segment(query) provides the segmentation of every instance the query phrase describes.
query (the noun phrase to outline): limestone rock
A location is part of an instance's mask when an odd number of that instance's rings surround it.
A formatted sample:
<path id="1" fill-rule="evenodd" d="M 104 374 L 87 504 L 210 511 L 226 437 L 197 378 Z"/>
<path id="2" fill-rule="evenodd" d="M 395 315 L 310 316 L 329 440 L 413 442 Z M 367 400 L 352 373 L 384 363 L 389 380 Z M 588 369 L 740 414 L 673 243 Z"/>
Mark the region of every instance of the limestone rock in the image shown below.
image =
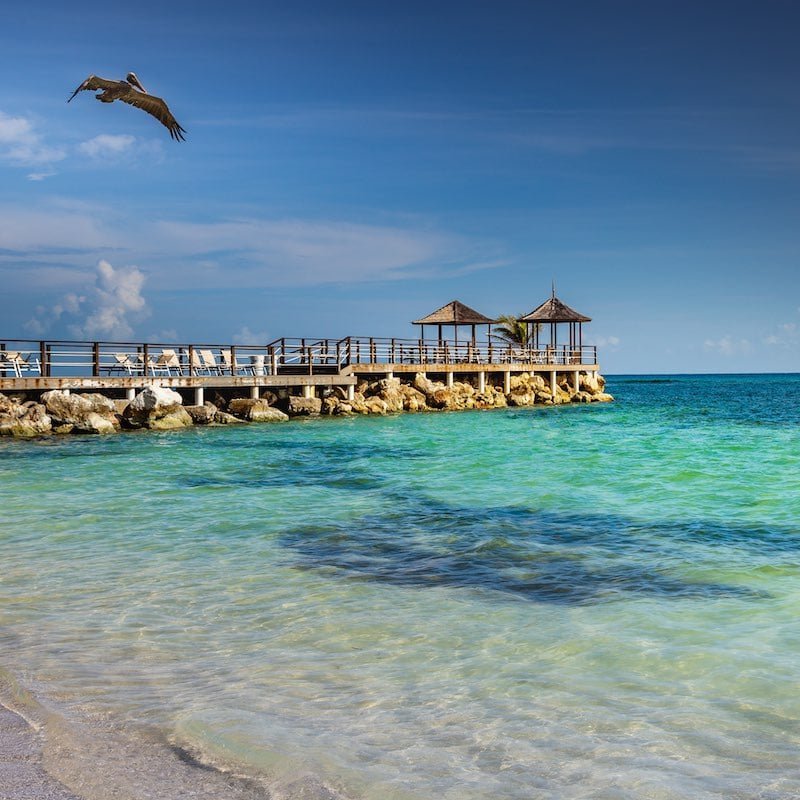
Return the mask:
<path id="1" fill-rule="evenodd" d="M 208 425 L 212 423 L 217 413 L 217 408 L 211 402 L 207 401 L 202 405 L 198 405 L 186 406 L 186 411 L 192 419 L 193 424 L 198 425 Z"/>
<path id="2" fill-rule="evenodd" d="M 119 419 L 114 401 L 107 397 L 96 393 L 80 394 L 58 390 L 51 390 L 42 394 L 41 399 L 45 406 L 54 426 L 64 431 L 69 427 L 70 431 L 88 433 L 112 433 L 120 427 Z"/>
<path id="3" fill-rule="evenodd" d="M 240 398 L 230 400 L 227 412 L 245 421 L 257 422 L 288 421 L 288 415 L 278 409 L 270 407 L 264 399 Z"/>
<path id="4" fill-rule="evenodd" d="M 30 401 L 21 403 L 16 399 L 8 398 L 0 393 L 0 436 L 12 436 L 20 438 L 28 438 L 50 433 L 52 429 L 52 421 L 43 404 Z"/>
<path id="5" fill-rule="evenodd" d="M 600 392 L 591 398 L 595 402 L 610 402 L 614 401 L 614 397 L 610 394 L 604 392 Z"/>
<path id="6" fill-rule="evenodd" d="M 183 406 L 180 394 L 170 389 L 163 387 L 147 387 L 134 397 L 125 410 L 123 418 L 128 425 L 135 428 L 143 427 L 156 430 L 168 430 L 186 427 L 193 425 L 192 418 Z"/>
<path id="7" fill-rule="evenodd" d="M 521 407 L 534 405 L 535 401 L 535 395 L 532 393 L 517 393 L 511 392 L 507 399 L 507 405 L 515 407 Z"/>
<path id="8" fill-rule="evenodd" d="M 416 373 L 413 384 L 413 388 L 415 388 L 426 396 L 432 394 L 435 390 L 436 384 L 421 373 Z"/>
<path id="9" fill-rule="evenodd" d="M 322 409 L 322 402 L 320 398 L 314 397 L 309 398 L 290 396 L 288 400 L 287 412 L 290 417 L 303 416 L 316 416 L 320 414 Z"/>
<path id="10" fill-rule="evenodd" d="M 244 421 L 226 412 L 218 410 L 214 415 L 213 419 L 213 423 L 219 425 L 226 425 L 245 424 Z"/>
<path id="11" fill-rule="evenodd" d="M 371 385 L 368 390 L 369 394 L 380 399 L 385 403 L 387 412 L 399 412 L 403 410 L 404 402 L 404 397 L 401 387 L 401 381 L 397 378 L 386 378 Z"/>
<path id="12" fill-rule="evenodd" d="M 336 413 L 340 404 L 340 400 L 338 396 L 332 395 L 324 398 L 322 402 L 322 413 L 326 415 L 332 415 Z"/>
<path id="13" fill-rule="evenodd" d="M 386 401 L 379 397 L 375 396 L 366 398 L 364 405 L 366 406 L 368 413 L 373 414 L 384 415 L 389 412 L 389 407 Z"/>

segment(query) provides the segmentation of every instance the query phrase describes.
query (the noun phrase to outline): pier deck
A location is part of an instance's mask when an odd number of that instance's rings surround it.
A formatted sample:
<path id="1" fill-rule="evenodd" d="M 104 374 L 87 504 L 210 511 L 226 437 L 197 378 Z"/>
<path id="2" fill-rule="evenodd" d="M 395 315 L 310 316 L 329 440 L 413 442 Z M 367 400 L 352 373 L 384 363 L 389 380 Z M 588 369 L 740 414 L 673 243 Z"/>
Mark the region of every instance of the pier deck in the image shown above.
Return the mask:
<path id="1" fill-rule="evenodd" d="M 526 348 L 489 341 L 464 343 L 366 337 L 347 337 L 343 339 L 279 339 L 261 346 L 69 341 L 0 339 L 0 392 L 63 389 L 82 391 L 120 390 L 129 396 L 145 386 L 158 385 L 180 390 L 194 390 L 196 401 L 202 402 L 203 390 L 240 388 L 257 397 L 261 389 L 277 391 L 299 388 L 307 397 L 324 387 L 353 387 L 360 379 L 419 373 L 443 375 L 450 384 L 456 375 L 482 383 L 496 373 L 502 373 L 506 384 L 512 374 L 523 372 L 549 373 L 552 382 L 558 373 L 598 372 L 599 368 L 595 346 Z"/>

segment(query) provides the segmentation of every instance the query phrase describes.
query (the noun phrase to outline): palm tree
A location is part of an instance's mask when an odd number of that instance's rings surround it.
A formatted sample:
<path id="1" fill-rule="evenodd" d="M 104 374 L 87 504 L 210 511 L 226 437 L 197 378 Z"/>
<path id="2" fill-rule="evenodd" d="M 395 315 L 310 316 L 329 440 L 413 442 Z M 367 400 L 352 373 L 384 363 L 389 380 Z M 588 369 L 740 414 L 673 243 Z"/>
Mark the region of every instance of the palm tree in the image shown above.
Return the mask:
<path id="1" fill-rule="evenodd" d="M 529 339 L 528 325 L 520 320 L 521 315 L 517 316 L 509 315 L 501 315 L 497 317 L 497 323 L 492 330 L 492 334 L 507 344 L 514 346 L 520 346 L 524 347 L 528 345 Z"/>

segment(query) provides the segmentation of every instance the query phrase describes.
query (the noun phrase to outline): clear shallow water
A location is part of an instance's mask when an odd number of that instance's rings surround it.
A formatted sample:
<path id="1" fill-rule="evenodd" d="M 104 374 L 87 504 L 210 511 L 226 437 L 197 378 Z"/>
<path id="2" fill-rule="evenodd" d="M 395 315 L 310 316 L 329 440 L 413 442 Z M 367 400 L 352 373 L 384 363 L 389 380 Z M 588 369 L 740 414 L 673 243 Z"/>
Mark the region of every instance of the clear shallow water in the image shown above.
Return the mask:
<path id="1" fill-rule="evenodd" d="M 779 798 L 800 796 L 800 379 L 797 375 L 611 379 L 612 405 L 337 420 L 111 437 L 0 443 L 0 664 L 86 719 L 112 719 L 133 729 L 155 730 L 202 758 L 274 781 L 307 770 L 355 798 Z"/>

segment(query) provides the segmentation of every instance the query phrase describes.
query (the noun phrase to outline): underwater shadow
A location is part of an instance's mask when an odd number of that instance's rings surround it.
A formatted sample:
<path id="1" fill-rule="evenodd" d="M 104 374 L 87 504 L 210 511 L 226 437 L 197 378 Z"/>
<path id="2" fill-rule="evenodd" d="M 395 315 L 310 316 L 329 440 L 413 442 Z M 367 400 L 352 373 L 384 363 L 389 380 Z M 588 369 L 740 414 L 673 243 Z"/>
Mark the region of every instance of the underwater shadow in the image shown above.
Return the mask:
<path id="1" fill-rule="evenodd" d="M 516 599 L 559 604 L 577 604 L 612 601 L 623 596 L 644 595 L 672 598 L 766 597 L 765 593 L 725 583 L 686 581 L 671 575 L 679 545 L 702 534 L 706 543 L 735 542 L 737 534 L 694 523 L 648 525 L 620 517 L 564 515 L 512 507 L 489 509 L 450 506 L 405 493 L 395 498 L 386 511 L 366 514 L 348 522 L 332 522 L 324 526 L 300 525 L 285 531 L 278 541 L 294 555 L 292 566 L 303 570 L 334 569 L 346 580 L 361 580 L 418 588 L 442 586 L 502 593 Z"/>

